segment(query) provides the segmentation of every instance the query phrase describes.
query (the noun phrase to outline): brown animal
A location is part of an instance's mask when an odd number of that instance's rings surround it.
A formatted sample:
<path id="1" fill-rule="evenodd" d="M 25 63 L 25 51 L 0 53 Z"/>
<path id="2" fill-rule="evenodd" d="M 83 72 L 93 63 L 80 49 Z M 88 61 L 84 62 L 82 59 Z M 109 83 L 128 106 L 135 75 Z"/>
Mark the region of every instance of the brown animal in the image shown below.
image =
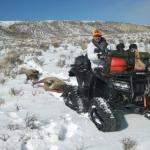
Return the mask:
<path id="1" fill-rule="evenodd" d="M 135 61 L 134 70 L 139 71 L 144 71 L 146 68 L 146 66 L 142 61 L 140 57 L 140 54 L 138 49 L 137 44 L 130 44 L 129 49 L 129 51 L 134 52 L 135 56 L 134 61 Z"/>
<path id="2" fill-rule="evenodd" d="M 135 63 L 134 70 L 140 71 L 144 71 L 146 68 L 145 64 L 141 61 L 140 56 L 138 49 L 136 49 L 135 52 Z"/>
<path id="3" fill-rule="evenodd" d="M 63 92 L 66 85 L 67 84 L 63 81 L 55 77 L 49 77 L 45 78 L 39 81 L 33 82 L 33 85 L 40 83 L 44 83 L 44 86 L 41 86 L 47 91 L 62 92 Z"/>
<path id="4" fill-rule="evenodd" d="M 39 75 L 40 75 L 39 71 L 34 69 L 28 69 L 23 67 L 19 70 L 19 74 L 25 74 L 26 76 L 26 81 L 30 80 L 35 81 L 37 81 L 39 79 Z"/>

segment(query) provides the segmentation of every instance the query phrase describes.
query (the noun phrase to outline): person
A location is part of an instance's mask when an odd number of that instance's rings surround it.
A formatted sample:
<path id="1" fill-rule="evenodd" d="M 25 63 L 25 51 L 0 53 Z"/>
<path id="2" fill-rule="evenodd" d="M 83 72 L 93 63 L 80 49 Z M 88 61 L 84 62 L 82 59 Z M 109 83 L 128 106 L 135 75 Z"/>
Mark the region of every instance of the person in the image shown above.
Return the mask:
<path id="1" fill-rule="evenodd" d="M 92 68 L 96 67 L 100 67 L 103 68 L 105 64 L 105 55 L 107 52 L 107 47 L 108 43 L 107 43 L 105 38 L 103 37 L 102 36 L 102 31 L 99 29 L 95 29 L 94 31 L 93 29 L 92 36 L 93 36 L 92 40 L 87 46 L 87 55 L 91 62 Z"/>
<path id="2" fill-rule="evenodd" d="M 146 68 L 146 66 L 142 61 L 140 57 L 139 51 L 137 45 L 135 44 L 130 44 L 129 48 L 129 52 L 130 51 L 135 53 L 135 58 L 134 62 L 135 60 L 134 69 L 136 71 L 144 71 Z"/>
<path id="3" fill-rule="evenodd" d="M 121 43 L 117 44 L 116 48 L 118 52 L 120 52 L 124 53 L 126 51 L 124 50 L 125 46 L 124 43 Z"/>

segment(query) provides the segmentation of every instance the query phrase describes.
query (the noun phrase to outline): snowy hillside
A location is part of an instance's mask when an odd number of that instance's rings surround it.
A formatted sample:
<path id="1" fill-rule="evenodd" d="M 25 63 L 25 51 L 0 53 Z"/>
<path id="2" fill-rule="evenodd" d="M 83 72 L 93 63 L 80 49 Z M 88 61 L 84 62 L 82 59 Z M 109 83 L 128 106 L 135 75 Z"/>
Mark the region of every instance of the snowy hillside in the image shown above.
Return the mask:
<path id="1" fill-rule="evenodd" d="M 32 82 L 25 83 L 25 75 L 17 75 L 14 77 L 7 77 L 1 72 L 0 97 L 0 149 L 3 150 L 73 150 L 119 150 L 123 149 L 123 141 L 126 141 L 136 146 L 136 150 L 142 150 L 149 149 L 150 143 L 149 144 L 150 134 L 149 136 L 150 128 L 150 121 L 143 116 L 135 114 L 131 114 L 125 115 L 126 122 L 123 125 L 121 130 L 116 132 L 104 133 L 98 130 L 88 117 L 87 114 L 78 114 L 66 106 L 65 105 L 62 98 L 59 93 L 49 92 L 44 91 L 44 89 L 36 86 L 34 88 L 31 83 Z M 67 70 L 69 69 L 69 65 L 73 62 L 73 58 L 81 54 L 83 50 L 79 47 L 75 47 L 70 45 L 62 45 L 58 48 L 50 47 L 46 52 L 42 52 L 41 56 L 36 57 L 38 60 L 43 61 L 42 66 L 36 62 L 35 56 L 25 56 L 23 64 L 19 65 L 16 68 L 17 71 L 21 66 L 25 66 L 38 69 L 42 73 L 44 77 L 51 75 L 67 80 L 68 83 L 72 84 L 76 84 L 76 80 L 68 77 Z M 58 65 L 60 61 L 65 61 L 63 67 Z"/>
<path id="2" fill-rule="evenodd" d="M 131 43 L 139 43 L 139 46 L 146 51 L 150 51 L 150 26 L 137 25 L 131 24 L 119 23 L 103 21 L 31 21 L 27 22 L 15 21 L 16 22 L 10 21 L 0 22 L 0 51 L 5 51 L 5 53 L 16 50 L 21 53 L 26 52 L 24 53 L 29 53 L 37 51 L 38 49 L 42 49 L 47 50 L 50 44 L 57 47 L 64 43 L 69 43 L 76 46 L 81 46 L 83 50 L 86 49 L 87 44 L 91 38 L 91 31 L 95 28 L 101 28 L 105 37 L 109 43 L 111 43 L 113 48 L 115 48 L 115 44 L 118 44 L 121 40 L 121 42 L 125 42 L 127 46 Z"/>
<path id="3" fill-rule="evenodd" d="M 150 146 L 150 120 L 139 114 L 125 114 L 125 120 L 120 131 L 114 132 L 104 133 L 98 130 L 88 117 L 88 114 L 79 114 L 69 108 L 65 105 L 60 93 L 50 92 L 46 91 L 41 87 L 33 86 L 31 82 L 25 83 L 26 77 L 27 76 L 18 74 L 19 69 L 23 66 L 34 69 L 37 69 L 42 74 L 40 78 L 51 76 L 55 76 L 63 80 L 67 83 L 73 85 L 77 85 L 76 78 L 68 78 L 68 71 L 76 56 L 86 53 L 86 46 L 90 39 L 90 30 L 96 26 L 104 27 L 104 34 L 111 45 L 115 50 L 115 45 L 121 41 L 125 42 L 126 49 L 130 43 L 137 43 L 141 51 L 150 51 L 150 28 L 142 26 L 132 26 L 128 28 L 121 24 L 118 27 L 115 23 L 103 22 L 95 22 L 73 22 L 65 22 L 48 21 L 44 22 L 22 22 L 0 22 L 0 94 L 0 150 L 135 150 L 148 150 Z M 126 144 L 132 146 L 132 149 L 126 149 L 122 147 Z M 131 28 L 137 33 L 129 33 Z M 79 36 L 72 35 L 74 33 Z"/>

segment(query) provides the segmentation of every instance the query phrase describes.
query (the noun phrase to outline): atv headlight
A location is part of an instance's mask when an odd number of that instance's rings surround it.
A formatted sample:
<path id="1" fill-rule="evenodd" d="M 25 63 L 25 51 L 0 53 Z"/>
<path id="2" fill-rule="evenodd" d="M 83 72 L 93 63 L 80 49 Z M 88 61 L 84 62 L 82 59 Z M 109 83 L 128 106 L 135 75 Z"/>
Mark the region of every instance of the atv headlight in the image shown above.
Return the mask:
<path id="1" fill-rule="evenodd" d="M 114 87 L 121 90 L 129 90 L 130 88 L 129 84 L 127 82 L 119 81 L 115 81 L 113 84 Z"/>

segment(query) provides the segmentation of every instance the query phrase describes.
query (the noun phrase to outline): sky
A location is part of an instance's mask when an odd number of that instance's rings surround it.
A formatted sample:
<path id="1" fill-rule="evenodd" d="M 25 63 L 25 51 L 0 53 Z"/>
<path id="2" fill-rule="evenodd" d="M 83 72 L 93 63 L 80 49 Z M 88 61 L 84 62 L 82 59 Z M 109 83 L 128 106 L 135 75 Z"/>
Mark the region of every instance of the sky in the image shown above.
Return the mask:
<path id="1" fill-rule="evenodd" d="M 139 24 L 150 25 L 150 0 L 1 0 L 0 3 L 0 21 L 7 21 L 34 20 L 96 20 L 113 21 Z"/>

